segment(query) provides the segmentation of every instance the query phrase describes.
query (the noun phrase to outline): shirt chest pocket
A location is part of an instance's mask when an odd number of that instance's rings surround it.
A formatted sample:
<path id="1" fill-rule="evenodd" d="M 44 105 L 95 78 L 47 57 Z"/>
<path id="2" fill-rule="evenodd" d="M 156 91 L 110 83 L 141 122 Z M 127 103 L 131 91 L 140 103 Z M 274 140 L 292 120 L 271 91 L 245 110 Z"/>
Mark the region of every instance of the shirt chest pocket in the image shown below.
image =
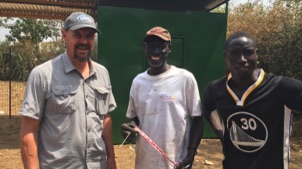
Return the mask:
<path id="1" fill-rule="evenodd" d="M 104 115 L 108 113 L 109 103 L 108 98 L 109 100 L 110 88 L 100 87 L 96 88 L 94 88 L 95 94 L 95 104 L 97 113 L 101 115 Z"/>
<path id="2" fill-rule="evenodd" d="M 76 87 L 68 86 L 53 86 L 52 89 L 53 96 L 51 100 L 53 108 L 56 111 L 54 112 L 63 113 L 68 113 L 66 114 L 74 113 L 77 108 L 76 99 L 77 88 Z"/>

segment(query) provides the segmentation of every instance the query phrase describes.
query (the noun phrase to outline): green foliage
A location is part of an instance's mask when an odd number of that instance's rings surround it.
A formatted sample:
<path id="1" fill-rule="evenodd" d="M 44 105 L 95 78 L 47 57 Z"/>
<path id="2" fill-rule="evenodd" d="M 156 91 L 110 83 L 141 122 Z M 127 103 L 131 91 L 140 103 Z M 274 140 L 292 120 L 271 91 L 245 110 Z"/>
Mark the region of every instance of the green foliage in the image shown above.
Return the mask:
<path id="1" fill-rule="evenodd" d="M 19 81 L 25 81 L 27 78 L 31 70 L 36 66 L 64 52 L 65 49 L 63 40 L 59 40 L 57 43 L 51 42 L 44 42 L 39 45 L 39 52 L 36 56 L 36 51 L 32 47 L 31 43 L 27 41 L 23 43 L 16 43 L 12 46 L 9 46 L 9 42 L 7 41 L 0 43 L 0 80 L 10 80 L 8 79 Z"/>
<path id="2" fill-rule="evenodd" d="M 286 25 L 282 30 L 282 32 L 278 33 L 272 34 L 272 41 L 275 42 L 270 45 L 270 50 L 269 48 L 268 53 L 270 53 L 275 57 L 272 57 L 271 62 L 272 66 L 270 68 L 271 71 L 277 74 L 280 74 L 296 78 L 302 80 L 302 28 L 301 26 L 293 25 Z"/>
<path id="3" fill-rule="evenodd" d="M 233 8 L 229 11 L 228 26 L 227 34 L 229 35 L 234 32 L 239 31 L 246 31 L 256 38 L 258 44 L 259 66 L 267 71 L 280 75 L 283 75 L 296 78 L 302 80 L 302 13 L 302 0 L 276 0 L 272 1 L 270 6 L 265 5 L 259 0 L 251 2 L 250 0 L 247 4 L 242 4 Z"/>
<path id="4" fill-rule="evenodd" d="M 60 30 L 62 26 L 60 21 L 46 20 L 20 19 L 0 18 L 0 27 L 4 27 L 9 29 L 10 34 L 6 36 L 6 41 L 0 43 L 0 80 L 7 80 L 26 81 L 28 76 L 30 72 L 34 67 L 55 57 L 61 54 L 65 51 L 65 44 L 61 36 Z M 92 51 L 94 57 L 92 57 L 93 60 L 97 60 L 97 50 L 96 48 Z"/>
<path id="5" fill-rule="evenodd" d="M 25 81 L 27 78 L 31 70 L 36 66 L 64 52 L 65 49 L 63 41 L 60 34 L 61 22 L 59 21 L 40 20 L 26 19 L 23 18 L 14 20 L 2 18 L 0 21 L 0 26 L 9 29 L 10 34 L 6 36 L 6 41 L 0 43 L 0 80 L 20 80 Z M 46 39 L 51 41 L 45 42 Z"/>
<path id="6" fill-rule="evenodd" d="M 6 47 L 10 45 L 9 44 L 8 42 L 2 42 L 4 43 L 0 43 L 0 79 L 9 79 L 9 67 L 10 61 L 9 48 Z"/>
<path id="7" fill-rule="evenodd" d="M 225 13 L 226 11 L 226 5 L 222 5 L 216 8 L 209 12 L 214 13 Z"/>
<path id="8" fill-rule="evenodd" d="M 58 21 L 52 21 L 35 19 L 23 18 L 22 18 L 14 20 L 12 19 L 3 19 L 2 23 L 4 28 L 10 29 L 9 33 L 11 34 L 7 35 L 6 36 L 7 40 L 11 42 L 15 42 L 17 41 L 21 42 L 28 41 L 32 42 L 33 44 L 37 44 L 48 38 L 53 36 L 53 34 L 58 35 L 58 30 L 57 28 L 60 22 Z"/>

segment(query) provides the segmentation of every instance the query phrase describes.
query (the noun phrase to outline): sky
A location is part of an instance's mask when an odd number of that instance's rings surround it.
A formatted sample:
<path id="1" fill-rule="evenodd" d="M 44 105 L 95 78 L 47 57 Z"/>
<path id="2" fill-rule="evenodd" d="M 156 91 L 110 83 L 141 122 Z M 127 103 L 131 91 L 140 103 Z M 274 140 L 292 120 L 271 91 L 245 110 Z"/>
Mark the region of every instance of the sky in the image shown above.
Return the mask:
<path id="1" fill-rule="evenodd" d="M 9 34 L 9 29 L 4 28 L 0 27 L 0 42 L 5 40 L 5 35 Z M 14 23 L 14 21 L 10 21 L 8 22 L 9 24 Z"/>
<path id="2" fill-rule="evenodd" d="M 4 41 L 5 39 L 5 35 L 8 34 L 9 34 L 9 30 L 4 28 L 0 28 L 0 41 Z"/>
<path id="3" fill-rule="evenodd" d="M 0 28 L 0 42 L 5 40 L 5 35 L 8 34 L 9 34 L 9 30 L 8 29 Z M 236 5 L 248 2 L 249 0 L 232 0 L 230 0 L 234 2 L 234 5 Z M 271 0 L 261 0 L 265 3 L 263 4 L 266 4 Z M 250 1 L 254 1 L 252 0 L 250 0 Z"/>

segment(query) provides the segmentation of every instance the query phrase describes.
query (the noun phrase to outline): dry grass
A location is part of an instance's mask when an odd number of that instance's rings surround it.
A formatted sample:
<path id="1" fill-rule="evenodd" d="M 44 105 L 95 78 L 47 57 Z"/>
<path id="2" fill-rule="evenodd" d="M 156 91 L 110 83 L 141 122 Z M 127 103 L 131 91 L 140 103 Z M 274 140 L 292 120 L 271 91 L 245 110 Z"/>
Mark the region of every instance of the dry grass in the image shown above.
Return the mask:
<path id="1" fill-rule="evenodd" d="M 0 89 L 0 111 L 4 111 L 6 115 L 0 115 L 0 169 L 23 169 L 19 149 L 19 133 L 21 120 L 20 116 L 13 116 L 17 115 L 22 102 L 25 86 L 25 82 L 12 82 L 12 106 L 12 114 L 13 114 L 12 118 L 8 118 L 8 91 L 9 87 L 8 82 L 0 81 L 1 88 Z M 206 139 L 201 141 L 201 143 L 198 149 L 198 153 L 195 159 L 193 168 L 216 169 L 221 169 L 221 161 L 223 157 L 221 150 L 220 142 L 214 138 L 210 140 Z M 301 130 L 302 126 L 302 119 L 296 119 L 293 124 L 293 129 L 291 141 L 291 160 L 290 169 L 298 169 L 302 168 L 302 134 Z M 135 154 L 135 150 L 134 152 L 135 145 L 127 145 L 122 145 L 124 146 L 116 145 L 114 147 L 116 156 L 116 160 L 118 169 L 134 169 Z"/>

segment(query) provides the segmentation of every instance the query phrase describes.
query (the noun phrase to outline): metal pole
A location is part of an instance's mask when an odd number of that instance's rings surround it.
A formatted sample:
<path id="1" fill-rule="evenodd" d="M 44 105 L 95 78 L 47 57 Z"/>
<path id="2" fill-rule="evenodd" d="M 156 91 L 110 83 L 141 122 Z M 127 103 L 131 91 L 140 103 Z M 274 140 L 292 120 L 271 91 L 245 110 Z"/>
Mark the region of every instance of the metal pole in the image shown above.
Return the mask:
<path id="1" fill-rule="evenodd" d="M 11 118 L 11 91 L 12 93 L 11 88 L 11 84 L 12 76 L 11 78 L 12 72 L 12 50 L 10 45 L 9 47 L 9 51 L 10 55 L 9 62 L 9 118 Z"/>

